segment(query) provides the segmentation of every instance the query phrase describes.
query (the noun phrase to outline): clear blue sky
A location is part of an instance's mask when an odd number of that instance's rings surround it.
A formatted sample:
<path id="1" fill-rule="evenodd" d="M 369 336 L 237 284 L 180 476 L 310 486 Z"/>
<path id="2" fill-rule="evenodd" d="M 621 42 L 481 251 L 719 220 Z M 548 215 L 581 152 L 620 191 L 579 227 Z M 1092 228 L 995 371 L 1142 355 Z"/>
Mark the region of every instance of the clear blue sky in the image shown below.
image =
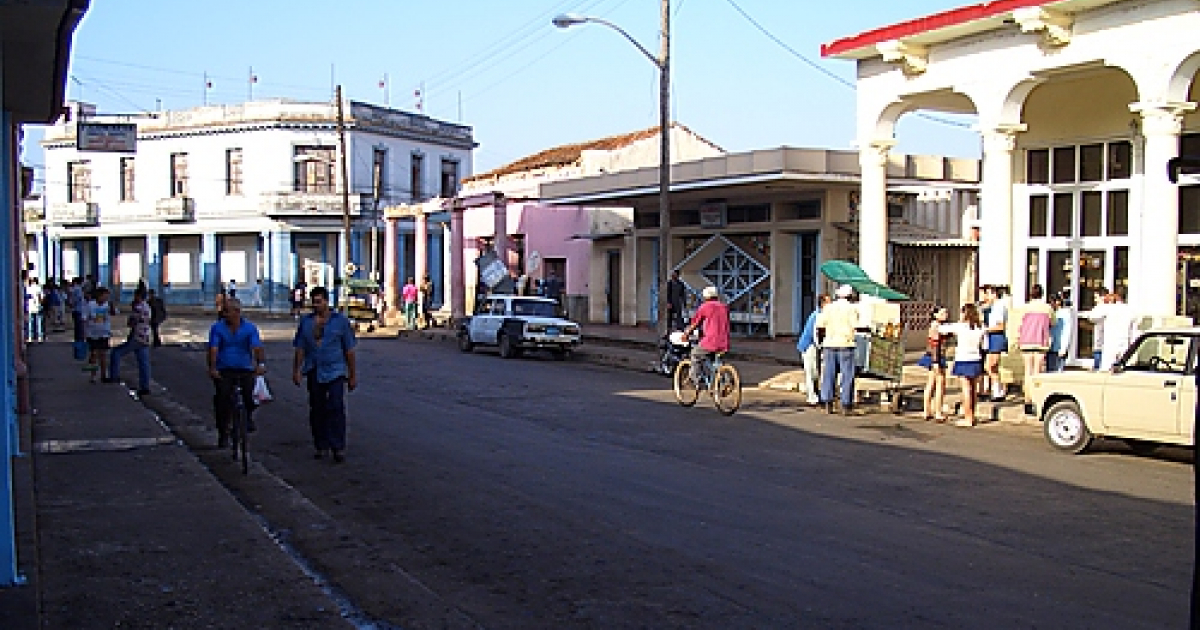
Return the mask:
<path id="1" fill-rule="evenodd" d="M 258 77 L 253 96 L 328 100 L 333 82 L 341 83 L 350 98 L 383 104 L 385 94 L 378 84 L 387 74 L 391 106 L 413 110 L 415 89 L 424 84 L 426 114 L 473 126 L 478 144 L 474 172 L 481 172 L 545 148 L 657 125 L 657 76 L 655 67 L 617 33 L 597 24 L 559 30 L 549 23 L 557 13 L 572 12 L 602 17 L 621 25 L 652 52 L 658 49 L 659 2 L 655 0 L 345 0 L 338 2 L 303 0 L 207 0 L 200 2 L 149 0 L 95 0 L 75 34 L 68 97 L 93 102 L 105 113 L 195 107 L 204 101 L 206 72 L 213 87 L 206 93 L 209 103 L 238 103 L 248 98 L 250 67 Z M 819 58 L 820 44 L 862 31 L 970 3 L 964 0 L 846 0 L 823 2 L 803 0 L 672 0 L 673 117 L 727 150 L 736 151 L 782 146 L 850 148 L 854 137 L 854 89 L 822 73 L 769 38 L 738 12 L 734 3 L 795 52 L 847 82 L 853 83 L 853 62 Z M 975 132 L 908 114 L 898 126 L 899 152 L 977 156 L 979 145 Z"/>

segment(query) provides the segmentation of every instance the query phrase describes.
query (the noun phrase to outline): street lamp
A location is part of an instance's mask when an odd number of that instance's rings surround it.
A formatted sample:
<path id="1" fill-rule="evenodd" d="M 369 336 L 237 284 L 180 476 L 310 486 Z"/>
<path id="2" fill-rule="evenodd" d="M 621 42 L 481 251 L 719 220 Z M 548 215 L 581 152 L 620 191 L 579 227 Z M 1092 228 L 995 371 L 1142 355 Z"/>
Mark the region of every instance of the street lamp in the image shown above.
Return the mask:
<path id="1" fill-rule="evenodd" d="M 586 23 L 596 23 L 609 27 L 622 35 L 659 69 L 660 142 L 659 187 L 659 234 L 657 322 L 660 334 L 667 334 L 669 323 L 668 319 L 667 292 L 664 285 L 668 277 L 670 265 L 670 201 L 669 197 L 670 183 L 670 112 L 669 108 L 670 48 L 670 19 L 669 0 L 661 0 L 661 47 L 659 56 L 654 55 L 622 28 L 613 23 L 601 18 L 571 14 L 560 14 L 551 21 L 555 26 L 563 29 Z"/>

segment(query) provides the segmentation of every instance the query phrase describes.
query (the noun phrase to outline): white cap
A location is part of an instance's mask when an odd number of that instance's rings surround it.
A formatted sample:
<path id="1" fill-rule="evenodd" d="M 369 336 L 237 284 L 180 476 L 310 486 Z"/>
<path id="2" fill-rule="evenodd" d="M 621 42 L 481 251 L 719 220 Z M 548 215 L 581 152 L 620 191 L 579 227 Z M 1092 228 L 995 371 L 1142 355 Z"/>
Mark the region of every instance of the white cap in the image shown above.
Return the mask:
<path id="1" fill-rule="evenodd" d="M 702 297 L 707 300 L 716 298 L 719 294 L 718 289 L 714 286 L 709 285 L 705 287 L 702 291 Z"/>
<path id="2" fill-rule="evenodd" d="M 835 296 L 843 298 L 850 298 L 853 294 L 853 289 L 851 286 L 843 284 L 836 289 Z"/>

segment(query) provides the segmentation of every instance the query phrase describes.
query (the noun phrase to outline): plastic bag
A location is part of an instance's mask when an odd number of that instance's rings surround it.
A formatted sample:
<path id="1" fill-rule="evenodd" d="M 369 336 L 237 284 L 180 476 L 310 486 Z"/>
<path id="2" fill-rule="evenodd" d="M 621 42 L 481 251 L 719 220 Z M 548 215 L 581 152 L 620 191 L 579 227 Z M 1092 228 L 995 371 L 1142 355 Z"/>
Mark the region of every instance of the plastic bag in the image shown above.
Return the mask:
<path id="1" fill-rule="evenodd" d="M 252 393 L 252 398 L 257 405 L 261 405 L 273 401 L 273 396 L 269 390 L 265 376 L 259 374 L 256 378 L 254 387 Z"/>

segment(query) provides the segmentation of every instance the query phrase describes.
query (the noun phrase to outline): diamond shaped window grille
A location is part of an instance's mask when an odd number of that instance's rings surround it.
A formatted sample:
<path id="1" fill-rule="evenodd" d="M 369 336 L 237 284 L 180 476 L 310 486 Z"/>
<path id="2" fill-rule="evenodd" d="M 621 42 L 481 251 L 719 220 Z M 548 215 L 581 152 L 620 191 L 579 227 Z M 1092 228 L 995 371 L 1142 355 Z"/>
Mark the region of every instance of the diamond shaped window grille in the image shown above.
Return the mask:
<path id="1" fill-rule="evenodd" d="M 769 270 L 735 245 L 729 244 L 727 248 L 701 269 L 701 275 L 720 290 L 725 301 L 730 304 L 748 293 L 753 287 L 769 277 Z"/>

